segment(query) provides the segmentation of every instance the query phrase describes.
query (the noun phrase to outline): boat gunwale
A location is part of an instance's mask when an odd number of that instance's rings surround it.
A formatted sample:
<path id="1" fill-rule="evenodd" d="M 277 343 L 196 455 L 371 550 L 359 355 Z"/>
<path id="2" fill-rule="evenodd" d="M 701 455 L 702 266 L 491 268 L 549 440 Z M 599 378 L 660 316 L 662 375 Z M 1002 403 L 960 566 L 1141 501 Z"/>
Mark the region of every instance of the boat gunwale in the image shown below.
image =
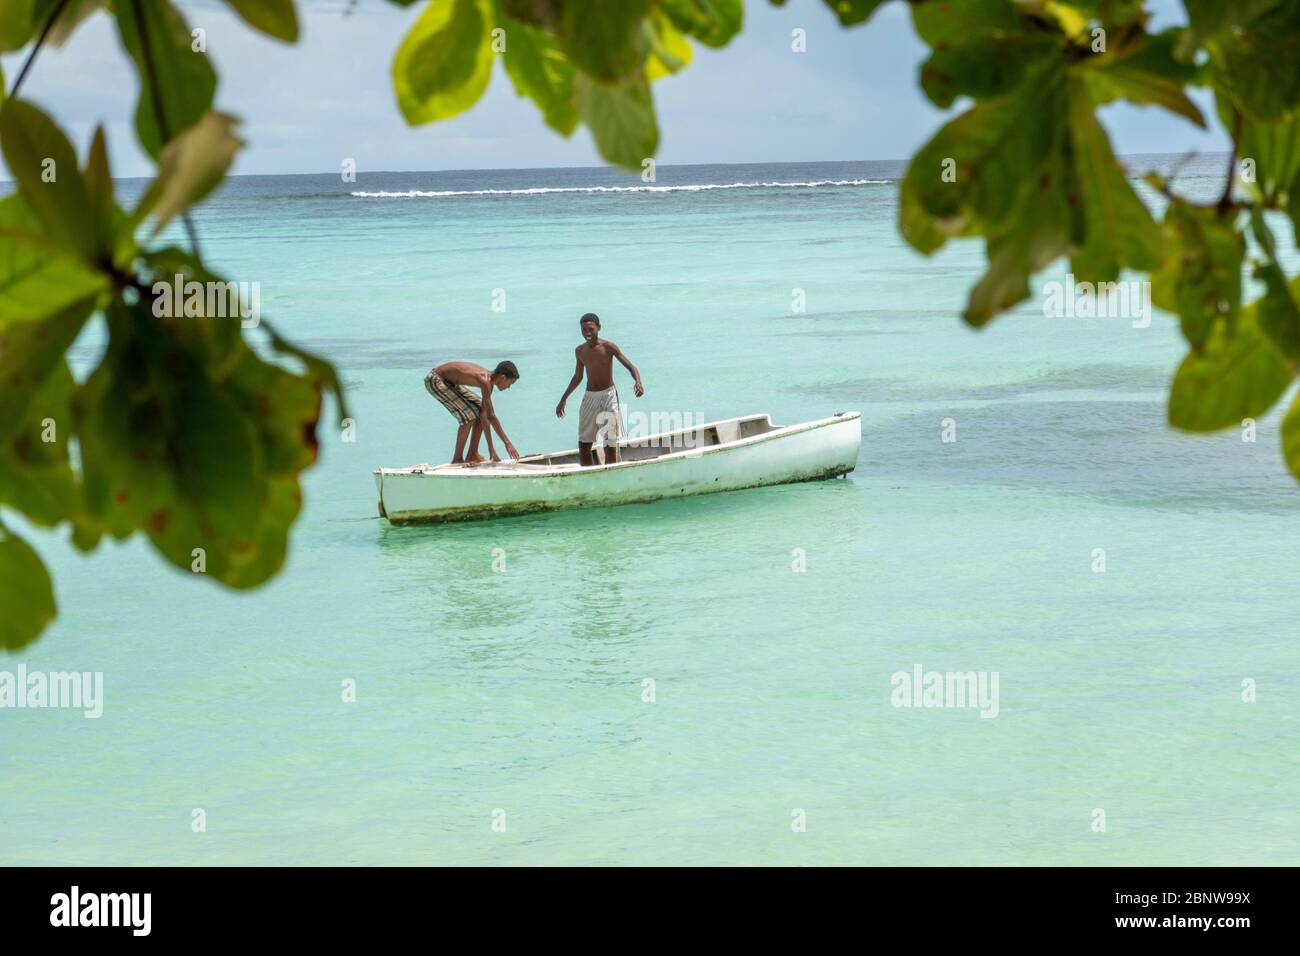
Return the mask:
<path id="1" fill-rule="evenodd" d="M 427 469 L 422 466 L 409 466 L 401 468 L 377 468 L 371 473 L 377 476 L 404 475 L 462 479 L 467 478 L 484 478 L 501 479 L 599 474 L 607 471 L 708 454 L 751 445 L 860 418 L 860 411 L 838 413 L 826 418 L 784 426 L 774 426 L 771 430 L 747 437 L 698 448 L 688 448 L 649 458 L 628 460 L 592 466 L 563 467 L 554 465 L 536 465 L 544 471 L 524 472 L 487 469 L 452 468 L 448 465 L 433 466 Z M 771 413 L 721 420 L 692 428 L 650 436 L 642 441 L 648 444 L 654 441 L 731 423 L 750 421 L 765 418 L 771 425 Z M 576 449 L 531 456 L 518 460 L 517 464 L 527 464 L 527 458 L 553 457 L 578 453 Z M 630 447 L 625 442 L 617 447 Z"/>

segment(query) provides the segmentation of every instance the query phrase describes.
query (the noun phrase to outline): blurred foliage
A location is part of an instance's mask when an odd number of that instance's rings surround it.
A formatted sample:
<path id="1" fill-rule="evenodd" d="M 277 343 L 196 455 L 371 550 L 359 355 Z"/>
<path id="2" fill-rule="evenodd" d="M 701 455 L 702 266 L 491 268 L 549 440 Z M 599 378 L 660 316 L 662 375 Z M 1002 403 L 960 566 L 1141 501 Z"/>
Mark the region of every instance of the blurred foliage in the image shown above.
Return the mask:
<path id="1" fill-rule="evenodd" d="M 1064 257 L 1078 283 L 1150 276 L 1154 303 L 1178 316 L 1189 350 L 1170 387 L 1169 421 L 1192 432 L 1232 427 L 1268 411 L 1293 381 L 1300 358 L 1300 286 L 1278 263 L 1272 229 L 1281 221 L 1300 227 L 1300 8 L 1293 0 L 1184 0 L 1188 26 L 1152 33 L 1142 0 L 913 0 L 907 5 L 916 33 L 931 48 L 918 82 L 935 106 L 962 108 L 913 156 L 899 191 L 899 227 L 904 240 L 927 256 L 956 238 L 983 237 L 989 266 L 971 290 L 964 318 L 979 327 L 1029 297 L 1031 276 Z M 62 43 L 89 14 L 110 15 L 139 78 L 135 131 L 158 176 L 129 211 L 115 200 L 102 129 L 96 131 L 82 167 L 67 136 L 39 108 L 11 94 L 0 108 L 0 147 L 18 190 L 0 203 L 0 503 L 39 526 L 68 525 L 75 545 L 89 551 L 103 538 L 145 534 L 166 559 L 189 572 L 201 548 L 206 576 L 236 589 L 257 586 L 280 569 L 300 502 L 299 474 L 315 460 L 323 392 L 342 398 L 333 367 L 261 325 L 267 348 L 253 350 L 236 318 L 209 314 L 203 302 L 172 316 L 155 310 L 155 281 L 223 282 L 202 259 L 187 211 L 220 183 L 240 146 L 236 118 L 212 110 L 218 76 L 171 0 L 0 0 L 0 52 L 31 48 L 16 86 L 42 45 Z M 743 29 L 743 0 L 425 0 L 392 60 L 397 109 L 412 126 L 457 116 L 482 98 L 499 58 L 516 93 L 532 101 L 549 127 L 566 137 L 585 125 L 606 162 L 640 171 L 660 143 L 651 84 L 690 65 L 694 43 L 723 48 Z M 1154 173 L 1147 180 L 1167 198 L 1160 222 L 1138 197 L 1096 114 L 1117 99 L 1170 112 L 1201 127 L 1209 122 L 1188 94 L 1190 87 L 1208 88 L 1235 150 L 1218 201 L 1198 204 Z M 52 584 L 38 556 L 10 527 L 0 523 L 0 646 L 14 650 L 35 639 L 56 613 Z M 225 0 L 248 26 L 286 43 L 300 32 L 293 0 Z M 92 320 L 107 328 L 108 349 L 84 381 L 75 381 L 64 353 Z M 887 0 L 824 0 L 841 26 L 864 25 Z M 1283 418 L 1283 458 L 1300 479 L 1300 403 Z M 178 216 L 185 221 L 191 248 L 153 247 L 151 238 Z M 1243 303 L 1243 270 L 1249 268 L 1262 293 Z M 1238 177 L 1238 163 L 1249 163 L 1254 176 Z"/>
<path id="2" fill-rule="evenodd" d="M 76 547 L 92 551 L 106 534 L 119 540 L 141 532 L 171 564 L 234 588 L 251 588 L 268 580 L 283 565 L 290 528 L 300 507 L 299 474 L 316 459 L 323 391 L 339 389 L 331 366 L 286 342 L 262 322 L 263 353 L 288 356 L 286 365 L 265 360 L 246 340 L 238 311 L 203 294 L 157 310 L 154 282 L 226 283 L 192 251 L 142 242 L 217 187 L 240 146 L 234 118 L 212 110 L 217 77 L 205 54 L 193 48 L 191 29 L 178 9 L 164 0 L 118 0 L 109 10 L 141 80 L 135 126 L 142 148 L 158 161 L 158 175 L 130 211 L 116 201 L 103 130 L 96 130 L 82 167 L 65 133 L 37 106 L 11 95 L 0 107 L 0 149 L 18 188 L 0 203 L 0 502 L 39 526 L 68 525 Z M 56 613 L 52 585 L 41 560 L 11 528 L 0 524 L 0 646 L 13 650 L 35 639 Z M 43 34 L 45 43 L 58 42 L 102 4 L 72 0 L 5 0 L 0 5 L 0 50 L 21 49 Z M 283 41 L 297 38 L 297 17 L 291 1 L 231 0 L 230 5 L 250 24 Z M 107 331 L 107 349 L 84 381 L 75 382 L 64 354 L 88 322 L 102 322 Z"/>

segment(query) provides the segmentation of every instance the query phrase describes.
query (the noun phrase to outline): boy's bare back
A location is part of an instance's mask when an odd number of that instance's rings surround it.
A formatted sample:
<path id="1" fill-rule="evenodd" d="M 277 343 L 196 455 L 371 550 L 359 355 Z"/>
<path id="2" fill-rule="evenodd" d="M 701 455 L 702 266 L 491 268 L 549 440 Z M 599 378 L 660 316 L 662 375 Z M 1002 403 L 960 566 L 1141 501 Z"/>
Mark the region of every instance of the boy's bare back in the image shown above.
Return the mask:
<path id="1" fill-rule="evenodd" d="M 451 383 L 471 387 L 482 388 L 490 383 L 492 374 L 486 369 L 474 363 L 466 361 L 451 361 L 438 366 L 434 371 L 443 379 Z"/>

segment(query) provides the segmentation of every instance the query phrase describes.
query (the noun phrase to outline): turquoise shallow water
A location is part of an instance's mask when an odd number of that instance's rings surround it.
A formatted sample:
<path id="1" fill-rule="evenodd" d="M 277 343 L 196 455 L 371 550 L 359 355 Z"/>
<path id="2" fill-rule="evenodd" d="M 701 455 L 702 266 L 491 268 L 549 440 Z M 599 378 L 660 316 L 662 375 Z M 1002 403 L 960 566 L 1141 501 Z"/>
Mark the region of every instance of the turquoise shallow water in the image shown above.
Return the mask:
<path id="1" fill-rule="evenodd" d="M 85 559 L 52 534 L 33 536 L 55 573 L 62 616 L 39 644 L 0 667 L 104 672 L 105 715 L 95 722 L 70 711 L 0 711 L 0 861 L 11 863 L 484 863 L 1287 864 L 1300 858 L 1300 649 L 1294 547 L 1300 492 L 1280 464 L 1277 415 L 1260 422 L 1258 439 L 1178 436 L 1164 426 L 1163 394 L 1182 351 L 1174 320 L 1044 318 L 1040 298 L 977 334 L 954 318 L 983 260 L 974 243 L 922 260 L 895 237 L 893 164 L 661 168 L 658 186 L 747 183 L 854 183 L 727 189 L 531 193 L 518 190 L 639 185 L 605 169 L 373 175 L 349 186 L 329 176 L 237 179 L 198 215 L 205 253 L 233 278 L 261 282 L 264 313 L 339 363 L 354 407 L 356 442 L 327 427 L 285 573 L 258 593 L 232 594 L 165 566 L 144 544 L 108 545 Z M 422 390 L 422 373 L 443 359 L 516 360 L 524 377 L 498 404 L 505 426 L 522 452 L 572 447 L 574 422 L 552 414 L 571 369 L 577 315 L 591 309 L 642 370 L 648 394 L 631 409 L 723 417 L 765 410 L 784 423 L 859 408 L 865 432 L 858 470 L 848 480 L 442 528 L 390 528 L 376 518 L 370 468 L 448 458 L 453 424 Z M 1000 674 L 999 713 L 892 707 L 890 676 L 915 666 Z M 1218 189 L 1218 159 L 1191 175 L 1191 188 Z M 83 366 L 99 349 L 93 328 L 76 349 Z M 207 811 L 207 833 L 191 832 L 193 809 Z M 1242 680 L 1257 682 L 1257 702 L 1241 702 Z M 341 702 L 343 680 L 357 681 L 357 702 Z M 956 422 L 957 442 L 940 441 L 945 418 Z M 805 291 L 807 312 L 791 311 L 793 289 Z M 505 289 L 506 312 L 492 311 L 493 289 Z"/>

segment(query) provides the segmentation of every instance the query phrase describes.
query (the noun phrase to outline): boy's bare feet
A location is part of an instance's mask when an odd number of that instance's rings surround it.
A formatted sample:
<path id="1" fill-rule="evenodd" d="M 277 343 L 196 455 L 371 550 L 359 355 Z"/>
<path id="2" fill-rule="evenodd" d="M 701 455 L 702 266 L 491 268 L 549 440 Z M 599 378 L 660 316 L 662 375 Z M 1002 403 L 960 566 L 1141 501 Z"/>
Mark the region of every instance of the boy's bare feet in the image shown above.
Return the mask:
<path id="1" fill-rule="evenodd" d="M 465 462 L 466 465 L 472 466 L 486 461 L 487 459 L 480 454 L 472 454 Z"/>

